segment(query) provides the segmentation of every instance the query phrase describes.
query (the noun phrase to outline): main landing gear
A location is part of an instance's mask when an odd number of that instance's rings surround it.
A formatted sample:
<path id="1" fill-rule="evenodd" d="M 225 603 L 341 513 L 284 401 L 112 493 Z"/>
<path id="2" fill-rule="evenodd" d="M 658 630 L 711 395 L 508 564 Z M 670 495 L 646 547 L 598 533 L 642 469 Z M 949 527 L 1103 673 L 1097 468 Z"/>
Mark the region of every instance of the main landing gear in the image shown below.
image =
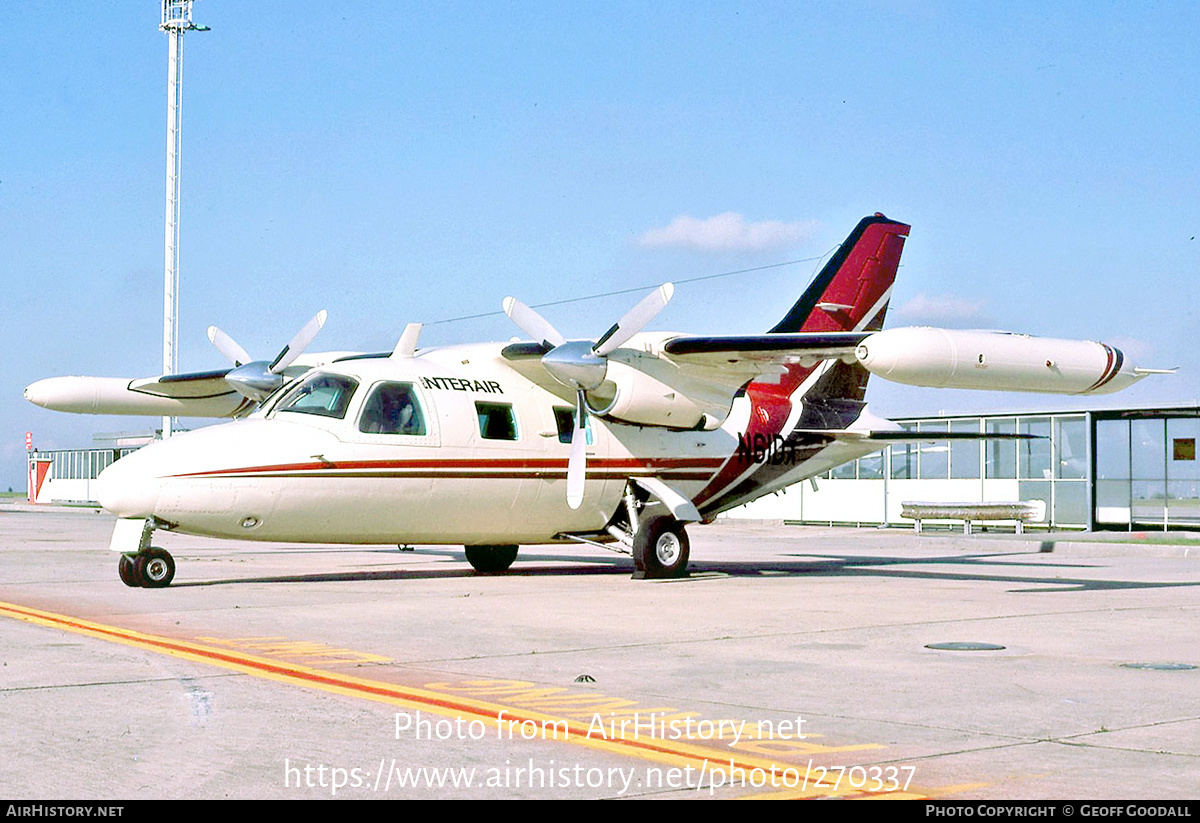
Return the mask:
<path id="1" fill-rule="evenodd" d="M 603 537 L 568 533 L 557 535 L 561 539 L 567 539 L 631 555 L 634 563 L 633 579 L 669 579 L 686 577 L 691 545 L 684 528 L 688 522 L 699 522 L 702 518 L 692 502 L 656 478 L 636 478 L 627 485 L 622 503 L 605 528 L 607 535 L 615 539 L 618 548 L 614 548 L 612 541 L 604 541 Z"/>
<path id="2" fill-rule="evenodd" d="M 154 546 L 134 554 L 122 554 L 119 559 L 118 570 L 120 578 L 126 585 L 132 587 L 161 588 L 170 585 L 175 573 L 175 563 L 172 557 L 166 550 Z"/>
<path id="3" fill-rule="evenodd" d="M 690 553 L 690 544 L 682 523 L 666 513 L 643 518 L 633 539 L 634 577 L 644 579 L 666 579 L 686 576 Z"/>
<path id="4" fill-rule="evenodd" d="M 661 482 L 642 479 L 631 483 L 627 487 L 622 508 L 607 530 L 631 551 L 634 562 L 634 579 L 668 579 L 686 577 L 691 545 L 685 530 L 686 522 L 695 522 L 700 518 L 693 505 Z"/>

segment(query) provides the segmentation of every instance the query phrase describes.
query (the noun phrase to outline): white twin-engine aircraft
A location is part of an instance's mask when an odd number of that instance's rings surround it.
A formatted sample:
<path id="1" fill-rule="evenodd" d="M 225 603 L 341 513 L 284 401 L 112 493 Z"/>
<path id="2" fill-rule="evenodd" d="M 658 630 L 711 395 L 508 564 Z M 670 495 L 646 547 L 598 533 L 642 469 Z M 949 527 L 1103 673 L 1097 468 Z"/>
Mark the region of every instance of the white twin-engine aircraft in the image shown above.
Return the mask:
<path id="1" fill-rule="evenodd" d="M 76 412 L 240 417 L 247 418 L 178 435 L 125 456 L 101 473 L 98 500 L 119 517 L 110 546 L 120 553 L 119 575 L 129 586 L 166 587 L 174 576 L 174 560 L 150 541 L 155 530 L 249 540 L 371 544 L 463 544 L 472 567 L 482 572 L 503 572 L 517 557 L 518 545 L 573 541 L 614 546 L 632 555 L 637 577 L 681 577 L 690 559 L 685 524 L 711 522 L 718 514 L 899 441 L 929 440 L 866 412 L 864 393 L 869 374 L 916 385 L 1087 394 L 1118 391 L 1154 370 L 1132 369 L 1118 349 L 1099 343 L 925 328 L 881 329 L 908 226 L 878 214 L 863 219 L 783 319 L 765 335 L 718 337 L 642 332 L 673 295 L 670 283 L 657 288 L 597 341 L 568 340 L 534 310 L 510 296 L 503 310 L 533 341 L 417 349 L 419 324 L 408 325 L 392 353 L 298 357 L 325 321 L 322 311 L 273 362 L 256 361 L 214 326 L 209 337 L 236 365 L 232 370 L 134 380 L 54 378 L 30 385 L 25 396 L 39 405 Z"/>

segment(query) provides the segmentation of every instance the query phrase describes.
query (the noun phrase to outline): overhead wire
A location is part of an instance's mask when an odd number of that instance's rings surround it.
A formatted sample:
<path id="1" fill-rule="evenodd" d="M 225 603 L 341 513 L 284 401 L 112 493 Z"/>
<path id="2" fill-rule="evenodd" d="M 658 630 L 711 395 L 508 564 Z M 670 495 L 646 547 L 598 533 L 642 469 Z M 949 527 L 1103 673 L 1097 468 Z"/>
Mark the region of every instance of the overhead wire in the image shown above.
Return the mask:
<path id="1" fill-rule="evenodd" d="M 835 251 L 840 246 L 835 246 L 823 255 L 746 268 L 713 274 L 693 277 L 673 281 L 676 285 L 706 281 L 710 280 L 823 260 Z M 530 308 L 541 308 L 565 305 L 633 293 L 643 292 L 658 287 L 660 282 L 647 285 L 627 288 L 567 299 L 532 304 Z M 503 311 L 493 311 L 438 320 L 429 322 L 427 326 L 437 325 L 502 315 Z"/>

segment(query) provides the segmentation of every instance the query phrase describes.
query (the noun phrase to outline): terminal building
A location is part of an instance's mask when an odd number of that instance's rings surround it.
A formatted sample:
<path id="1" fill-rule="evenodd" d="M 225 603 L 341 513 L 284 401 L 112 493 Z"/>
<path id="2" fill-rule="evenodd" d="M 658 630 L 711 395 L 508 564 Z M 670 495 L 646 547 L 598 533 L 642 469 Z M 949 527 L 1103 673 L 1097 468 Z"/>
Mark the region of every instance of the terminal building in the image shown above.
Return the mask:
<path id="1" fill-rule="evenodd" d="M 123 433 L 94 434 L 92 448 L 29 451 L 27 491 L 29 503 L 86 503 L 95 501 L 95 481 L 101 471 L 116 460 L 153 441 L 158 433 L 131 434 Z"/>
<path id="2" fill-rule="evenodd" d="M 1200 466 L 1195 449 L 1200 436 L 1200 405 L 1168 408 L 1130 408 L 1089 411 L 1001 413 L 898 419 L 905 429 L 918 432 L 1018 433 L 1036 435 L 1038 440 L 963 440 L 895 445 L 835 469 L 809 483 L 800 483 L 734 511 L 730 516 L 824 525 L 913 525 L 900 516 L 903 502 L 952 503 L 1043 501 L 1045 520 L 1031 525 L 1054 529 L 1163 529 L 1200 527 Z"/>
<path id="3" fill-rule="evenodd" d="M 1003 413 L 910 418 L 896 421 L 912 432 L 1027 433 L 1038 437 L 1026 440 L 961 440 L 895 445 L 730 512 L 729 517 L 781 520 L 800 524 L 912 526 L 900 515 L 903 502 L 964 503 L 1043 501 L 1044 520 L 1031 526 L 1055 529 L 1153 529 L 1200 528 L 1200 466 L 1196 449 L 1200 434 L 1200 405 L 1167 408 L 1130 408 L 1088 411 Z M 31 502 L 92 501 L 94 479 L 107 465 L 153 439 L 153 435 L 97 435 L 92 449 L 46 451 L 30 453 L 29 493 Z"/>

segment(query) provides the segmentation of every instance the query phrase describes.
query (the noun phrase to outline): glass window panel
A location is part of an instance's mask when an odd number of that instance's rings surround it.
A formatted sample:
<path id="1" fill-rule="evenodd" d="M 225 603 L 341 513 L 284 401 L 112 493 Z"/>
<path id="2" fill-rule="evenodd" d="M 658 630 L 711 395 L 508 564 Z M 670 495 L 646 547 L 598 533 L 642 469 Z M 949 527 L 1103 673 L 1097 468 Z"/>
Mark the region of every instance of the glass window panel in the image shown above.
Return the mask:
<path id="1" fill-rule="evenodd" d="M 360 417 L 359 430 L 365 433 L 422 436 L 426 434 L 424 418 L 416 393 L 411 384 L 386 382 L 375 386 L 363 407 Z"/>
<path id="2" fill-rule="evenodd" d="M 1128 509 L 1131 504 L 1131 490 L 1129 481 L 1123 480 L 1101 480 L 1096 482 L 1096 502 L 1098 508 L 1114 507 Z"/>
<path id="3" fill-rule="evenodd" d="M 568 444 L 572 442 L 575 425 L 575 408 L 553 407 L 559 442 Z M 585 416 L 584 425 L 586 445 L 593 445 L 593 434 L 591 424 L 591 415 Z"/>
<path id="4" fill-rule="evenodd" d="M 1015 441 L 1009 440 L 994 440 L 986 442 L 985 449 L 986 460 L 985 465 L 986 477 L 990 479 L 1011 479 L 1016 477 L 1017 457 L 1017 445 Z M 1016 433 L 1015 419 L 997 419 L 986 421 L 986 432 L 991 433 Z"/>
<path id="5" fill-rule="evenodd" d="M 1174 523 L 1200 524 L 1200 481 L 1194 480 L 1174 480 L 1167 483 L 1167 503 L 1169 520 Z"/>
<path id="6" fill-rule="evenodd" d="M 981 453 L 981 440 L 958 440 L 950 442 L 951 462 L 951 477 L 958 479 L 980 479 Z M 980 433 L 980 421 L 977 419 L 952 421 L 950 427 L 951 433 Z"/>
<path id="7" fill-rule="evenodd" d="M 856 479 L 856 465 L 857 461 L 851 461 L 850 463 L 844 464 L 833 468 L 830 473 L 832 479 Z"/>
<path id="8" fill-rule="evenodd" d="M 1096 424 L 1096 449 L 1097 479 L 1128 479 L 1130 475 L 1130 452 L 1129 448 L 1130 434 L 1129 420 L 1099 420 Z"/>
<path id="9" fill-rule="evenodd" d="M 1165 518 L 1166 487 L 1165 480 L 1133 480 L 1131 484 L 1131 500 L 1132 517 L 1135 522 L 1161 524 Z"/>
<path id="10" fill-rule="evenodd" d="M 1021 501 L 1042 500 L 1045 504 L 1045 517 L 1048 522 L 1053 515 L 1053 510 L 1051 504 L 1051 481 L 1021 481 L 1018 485 L 1018 496 Z"/>
<path id="11" fill-rule="evenodd" d="M 1165 423 L 1164 419 L 1131 420 L 1131 461 L 1133 479 L 1148 480 L 1165 478 L 1166 462 Z"/>
<path id="12" fill-rule="evenodd" d="M 1086 526 L 1088 522 L 1086 491 L 1086 482 L 1060 482 L 1055 484 L 1054 493 L 1054 525 L 1059 526 L 1069 525 L 1080 526 Z"/>
<path id="13" fill-rule="evenodd" d="M 947 440 L 940 440 L 930 443 L 921 443 L 919 447 L 920 462 L 919 469 L 919 476 L 923 479 L 946 479 L 949 475 L 949 444 Z M 930 432 L 941 433 L 948 431 L 948 424 L 944 421 L 921 421 L 919 429 L 922 433 Z"/>
<path id="14" fill-rule="evenodd" d="M 1166 421 L 1168 447 L 1167 474 L 1168 480 L 1200 480 L 1200 463 L 1197 459 L 1196 444 L 1200 437 L 1200 419 L 1173 418 Z"/>
<path id="15" fill-rule="evenodd" d="M 1055 476 L 1059 478 L 1085 478 L 1087 473 L 1086 427 L 1084 418 L 1055 418 L 1054 425 Z"/>
<path id="16" fill-rule="evenodd" d="M 303 413 L 339 419 L 344 417 L 351 398 L 358 384 L 351 378 L 339 375 L 319 374 L 306 379 L 283 399 L 278 408 L 277 412 Z"/>
<path id="17" fill-rule="evenodd" d="M 514 441 L 518 439 L 516 423 L 512 407 L 506 404 L 475 402 L 481 437 L 485 439 Z"/>
<path id="18" fill-rule="evenodd" d="M 1018 465 L 1019 477 L 1030 479 L 1050 479 L 1052 475 L 1051 423 L 1048 418 L 1028 418 L 1019 420 L 1019 432 L 1035 435 L 1040 439 L 1018 441 Z"/>
<path id="19" fill-rule="evenodd" d="M 883 452 L 879 452 L 862 458 L 858 462 L 858 475 L 860 479 L 883 479 Z"/>
<path id="20" fill-rule="evenodd" d="M 918 476 L 916 470 L 917 460 L 917 445 L 910 443 L 899 443 L 889 446 L 889 457 L 891 477 L 895 479 L 914 479 Z M 916 425 L 911 423 L 905 423 L 900 425 L 904 431 L 912 431 L 916 430 Z"/>

